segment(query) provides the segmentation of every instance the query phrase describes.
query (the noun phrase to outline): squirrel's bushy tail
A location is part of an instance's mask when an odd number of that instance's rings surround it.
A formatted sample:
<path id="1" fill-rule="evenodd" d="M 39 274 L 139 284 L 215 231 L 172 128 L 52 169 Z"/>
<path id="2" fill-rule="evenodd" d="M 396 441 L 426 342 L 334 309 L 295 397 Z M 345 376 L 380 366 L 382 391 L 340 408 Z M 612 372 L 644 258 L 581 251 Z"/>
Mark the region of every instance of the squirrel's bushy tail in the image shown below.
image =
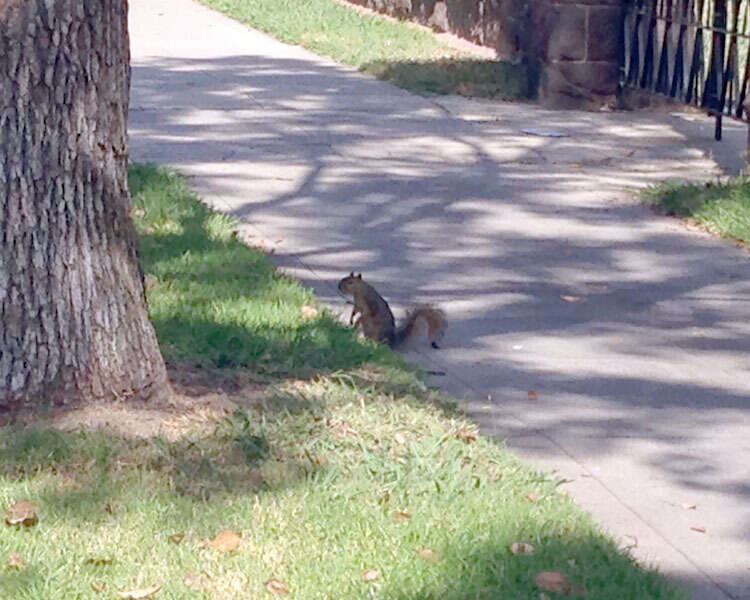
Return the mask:
<path id="1" fill-rule="evenodd" d="M 395 332 L 390 345 L 396 347 L 408 340 L 413 338 L 415 335 L 424 331 L 433 347 L 438 348 L 437 343 L 443 335 L 446 324 L 446 316 L 443 310 L 427 305 L 420 305 L 411 310 L 408 314 L 404 322 Z"/>

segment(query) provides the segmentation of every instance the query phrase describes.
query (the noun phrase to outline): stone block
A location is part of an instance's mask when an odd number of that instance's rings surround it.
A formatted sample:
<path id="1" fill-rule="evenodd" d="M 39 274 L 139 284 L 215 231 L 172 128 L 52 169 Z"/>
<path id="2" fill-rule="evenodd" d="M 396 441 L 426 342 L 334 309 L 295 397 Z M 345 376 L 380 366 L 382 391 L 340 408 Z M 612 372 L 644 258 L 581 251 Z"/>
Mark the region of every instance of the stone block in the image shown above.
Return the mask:
<path id="1" fill-rule="evenodd" d="M 578 6 L 557 6 L 550 22 L 551 27 L 547 47 L 547 61 L 576 61 L 585 60 L 587 48 L 587 8 Z"/>
<path id="2" fill-rule="evenodd" d="M 555 69 L 568 85 L 577 89 L 589 91 L 597 95 L 608 96 L 616 93 L 619 84 L 620 68 L 618 63 L 604 62 L 559 62 L 548 65 Z"/>
<path id="3" fill-rule="evenodd" d="M 607 6 L 598 6 L 589 8 L 588 41 L 586 59 L 590 61 L 604 61 L 619 62 L 623 35 L 623 9 L 619 7 Z"/>

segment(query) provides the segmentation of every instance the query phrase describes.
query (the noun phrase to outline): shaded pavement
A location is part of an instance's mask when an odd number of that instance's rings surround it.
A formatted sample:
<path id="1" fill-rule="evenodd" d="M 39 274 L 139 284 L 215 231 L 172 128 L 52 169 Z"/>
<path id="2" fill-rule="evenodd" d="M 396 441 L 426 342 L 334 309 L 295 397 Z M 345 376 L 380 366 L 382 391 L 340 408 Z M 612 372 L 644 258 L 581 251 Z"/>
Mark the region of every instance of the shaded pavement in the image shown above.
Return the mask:
<path id="1" fill-rule="evenodd" d="M 576 500 L 640 560 L 689 585 L 698 599 L 750 598 L 750 293 L 748 253 L 639 206 L 632 190 L 665 179 L 704 179 L 740 169 L 746 128 L 727 122 L 724 142 L 713 142 L 713 122 L 695 113 L 589 113 L 545 110 L 534 105 L 416 96 L 293 46 L 282 44 L 187 0 L 131 0 L 132 78 L 130 125 L 131 159 L 168 164 L 188 177 L 192 188 L 215 207 L 242 218 L 247 239 L 274 250 L 276 262 L 334 306 L 345 307 L 334 283 L 353 268 L 363 273 L 393 305 L 398 318 L 412 301 L 436 302 L 449 313 L 450 325 L 442 351 L 418 348 L 408 355 L 438 373 L 431 383 L 463 398 L 484 432 L 508 439 L 509 446 L 544 470 L 554 470 Z"/>

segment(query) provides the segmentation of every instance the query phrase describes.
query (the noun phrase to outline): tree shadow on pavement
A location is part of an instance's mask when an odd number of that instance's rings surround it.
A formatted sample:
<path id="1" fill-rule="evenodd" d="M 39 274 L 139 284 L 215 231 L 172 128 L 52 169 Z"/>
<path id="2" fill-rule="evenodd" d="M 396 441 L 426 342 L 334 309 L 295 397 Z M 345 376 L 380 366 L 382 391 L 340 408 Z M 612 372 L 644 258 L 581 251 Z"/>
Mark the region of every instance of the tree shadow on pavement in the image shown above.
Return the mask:
<path id="1" fill-rule="evenodd" d="M 579 463 L 630 456 L 631 464 L 654 482 L 653 501 L 661 506 L 670 499 L 659 496 L 661 483 L 687 495 L 702 490 L 721 495 L 728 512 L 750 501 L 741 449 L 746 447 L 750 305 L 746 254 L 706 235 L 686 232 L 678 222 L 656 216 L 633 200 L 631 190 L 666 179 L 701 179 L 719 172 L 705 150 L 711 144 L 685 120 L 675 129 L 662 114 L 554 112 L 531 105 L 466 103 L 419 98 L 334 66 L 311 66 L 304 60 L 239 54 L 210 60 L 155 59 L 135 63 L 130 133 L 133 160 L 165 162 L 182 172 L 214 206 L 238 216 L 276 249 L 275 260 L 328 301 L 340 304 L 334 281 L 352 269 L 363 272 L 401 316 L 409 301 L 435 302 L 447 309 L 451 323 L 444 351 L 423 355 L 424 362 L 450 374 L 436 383 L 468 398 L 483 429 L 512 439 L 533 432 L 573 446 Z M 738 528 L 715 533 L 726 548 L 740 548 L 748 533 Z M 711 551 L 708 544 L 695 549 L 698 562 Z M 527 391 L 534 390 L 538 399 L 531 405 Z"/>

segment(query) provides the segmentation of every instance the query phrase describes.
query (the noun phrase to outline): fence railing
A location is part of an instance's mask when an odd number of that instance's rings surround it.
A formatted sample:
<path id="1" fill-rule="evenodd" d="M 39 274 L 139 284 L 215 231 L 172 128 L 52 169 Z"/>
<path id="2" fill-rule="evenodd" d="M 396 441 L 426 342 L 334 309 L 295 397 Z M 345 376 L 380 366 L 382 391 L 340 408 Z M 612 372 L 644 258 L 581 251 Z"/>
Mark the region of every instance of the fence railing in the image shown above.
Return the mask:
<path id="1" fill-rule="evenodd" d="M 704 110 L 716 117 L 715 138 L 721 139 L 722 116 L 726 116 L 750 122 L 745 102 L 750 102 L 748 84 L 750 73 L 750 0 L 628 0 L 625 19 L 623 85 L 661 94 Z"/>

